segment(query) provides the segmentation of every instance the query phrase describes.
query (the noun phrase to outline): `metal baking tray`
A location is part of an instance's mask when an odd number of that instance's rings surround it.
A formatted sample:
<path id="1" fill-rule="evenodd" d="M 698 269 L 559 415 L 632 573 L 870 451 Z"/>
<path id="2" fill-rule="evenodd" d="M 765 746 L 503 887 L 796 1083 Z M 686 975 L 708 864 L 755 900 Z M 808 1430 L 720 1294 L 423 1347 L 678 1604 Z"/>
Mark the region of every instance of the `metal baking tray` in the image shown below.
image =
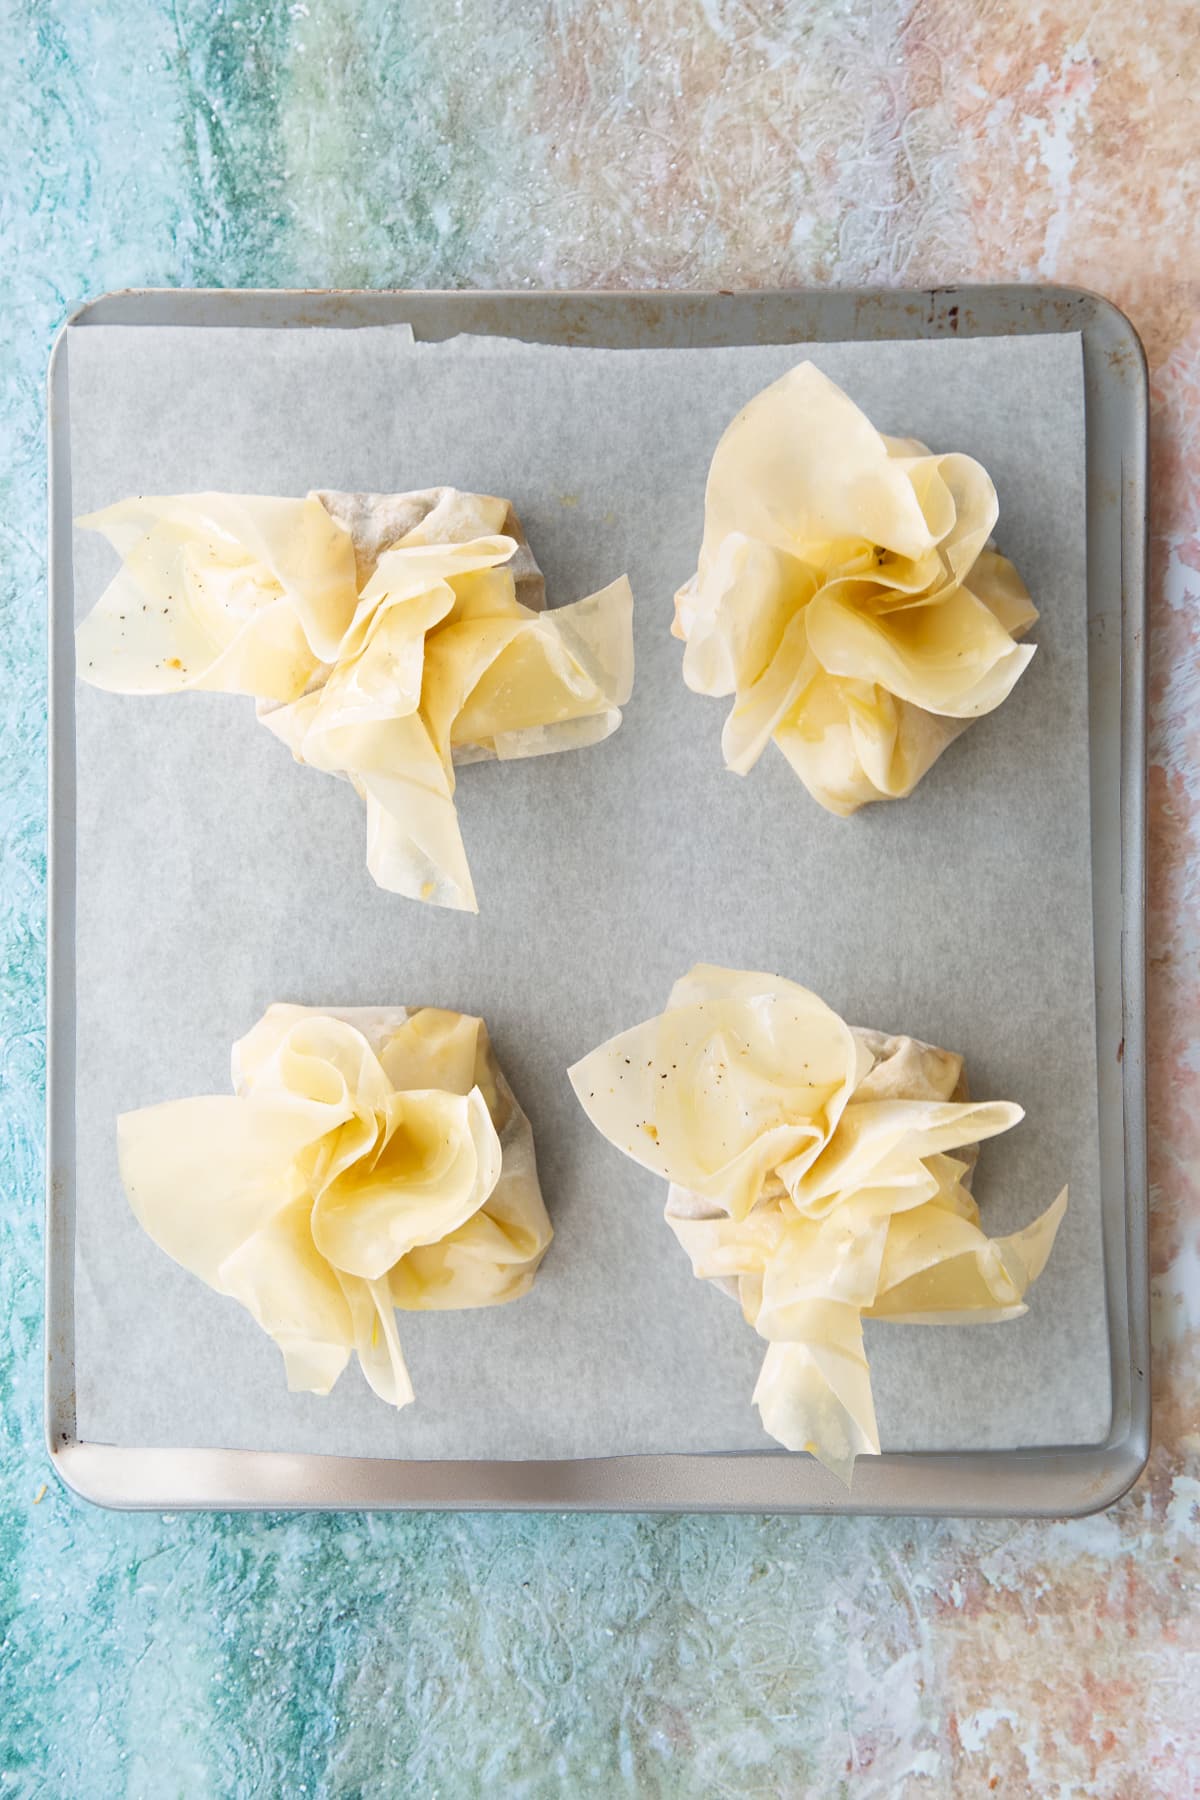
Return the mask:
<path id="1" fill-rule="evenodd" d="M 405 1461 L 237 1450 L 128 1448 L 79 1440 L 74 1393 L 75 758 L 69 394 L 65 336 L 56 345 L 49 368 L 49 535 L 50 753 L 46 1389 L 46 1433 L 53 1465 L 74 1491 L 99 1504 L 139 1508 L 435 1508 L 1069 1516 L 1098 1510 L 1121 1496 L 1148 1459 L 1150 1419 L 1144 975 L 1147 387 L 1143 349 L 1129 321 L 1105 299 L 1076 289 L 1014 285 L 907 291 L 762 292 L 749 294 L 593 293 L 138 291 L 110 294 L 83 307 L 70 324 L 295 328 L 410 324 L 418 337 L 440 339 L 471 331 L 572 345 L 685 346 L 1079 332 L 1083 346 L 1086 422 L 1091 814 L 1103 1245 L 1111 1354 L 1112 1426 L 1104 1443 L 1048 1449 L 887 1454 L 859 1461 L 851 1494 L 838 1497 L 813 1459 L 772 1451 L 703 1456 L 649 1455 L 561 1462 Z"/>

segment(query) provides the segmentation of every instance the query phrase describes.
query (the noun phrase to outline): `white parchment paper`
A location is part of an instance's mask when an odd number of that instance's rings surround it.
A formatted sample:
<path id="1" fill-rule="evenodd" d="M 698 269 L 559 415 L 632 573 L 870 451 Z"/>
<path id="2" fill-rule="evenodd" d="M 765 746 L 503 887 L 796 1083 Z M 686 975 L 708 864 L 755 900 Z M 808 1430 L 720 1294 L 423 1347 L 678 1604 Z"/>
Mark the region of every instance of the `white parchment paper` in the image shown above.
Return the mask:
<path id="1" fill-rule="evenodd" d="M 749 1400 L 764 1347 L 719 1292 L 696 1281 L 661 1217 L 665 1188 L 593 1132 L 570 1093 L 567 1064 L 611 1034 L 659 1010 L 674 979 L 698 959 L 778 971 L 811 986 L 852 1022 L 911 1033 L 966 1054 L 974 1094 L 1020 1101 L 1026 1123 L 983 1150 L 976 1188 L 987 1227 L 1005 1232 L 1029 1220 L 1070 1180 L 1071 1208 L 1027 1318 L 978 1328 L 866 1327 L 884 1448 L 1004 1447 L 1099 1441 L 1111 1412 L 1099 1210 L 1088 802 L 1084 438 L 1081 351 L 1078 337 L 642 351 L 577 350 L 478 339 L 413 345 L 404 330 L 80 328 L 68 340 L 72 479 L 77 514 L 139 492 L 416 488 L 442 482 L 512 497 L 547 576 L 550 604 L 576 599 L 627 570 L 636 596 L 637 684 L 621 731 L 597 749 L 462 771 L 457 801 L 481 906 L 479 918 L 419 906 L 375 889 L 365 870 L 363 813 L 348 786 L 293 763 L 241 699 L 210 694 L 143 700 L 78 689 L 77 1401 L 80 1437 L 132 1446 L 216 1446 L 421 1458 L 531 1458 L 768 1447 Z M 173 1265 L 135 1226 L 118 1181 L 114 1120 L 121 1109 L 228 1088 L 229 1045 L 276 999 L 318 1004 L 427 1003 L 481 1012 L 535 1130 L 542 1181 L 557 1235 L 531 1296 L 502 1310 L 399 1316 L 418 1402 L 396 1415 L 349 1369 L 329 1400 L 287 1394 L 279 1354 L 242 1311 Z M 998 484 L 1000 546 L 1017 561 L 1041 610 L 1035 662 L 1008 702 L 950 749 L 912 798 L 841 821 L 821 812 L 773 749 L 745 781 L 724 771 L 718 746 L 725 705 L 686 691 L 669 627 L 673 589 L 695 567 L 707 463 L 722 428 L 749 396 L 808 353 L 886 430 L 978 456 Z M 77 610 L 90 609 L 115 564 L 101 540 L 76 533 Z"/>

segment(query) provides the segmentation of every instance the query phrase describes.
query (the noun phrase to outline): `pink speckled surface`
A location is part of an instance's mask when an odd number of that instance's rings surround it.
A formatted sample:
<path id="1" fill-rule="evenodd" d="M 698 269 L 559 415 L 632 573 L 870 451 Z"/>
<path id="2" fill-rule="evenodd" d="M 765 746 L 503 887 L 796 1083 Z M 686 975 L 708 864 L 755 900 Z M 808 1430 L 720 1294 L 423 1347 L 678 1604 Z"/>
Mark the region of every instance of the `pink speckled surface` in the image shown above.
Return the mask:
<path id="1" fill-rule="evenodd" d="M 3 477 L 0 780 L 4 1197 L 0 1213 L 0 1475 L 0 1793 L 368 1795 L 1092 1796 L 1112 1800 L 1200 1793 L 1200 772 L 1200 361 L 1199 13 L 1191 0 L 1150 0 L 1142 10 L 1080 0 L 592 0 L 307 0 L 97 0 L 13 0 L 6 11 L 0 175 L 2 398 L 12 465 Z M 1066 1525 L 762 1520 L 119 1518 L 84 1509 L 52 1481 L 40 1446 L 38 1225 L 43 754 L 41 378 L 51 332 L 78 299 L 123 284 L 670 286 L 928 284 L 1028 277 L 1099 288 L 1128 312 L 1148 345 L 1153 381 L 1150 1106 L 1156 1427 L 1148 1474 L 1108 1515 Z"/>

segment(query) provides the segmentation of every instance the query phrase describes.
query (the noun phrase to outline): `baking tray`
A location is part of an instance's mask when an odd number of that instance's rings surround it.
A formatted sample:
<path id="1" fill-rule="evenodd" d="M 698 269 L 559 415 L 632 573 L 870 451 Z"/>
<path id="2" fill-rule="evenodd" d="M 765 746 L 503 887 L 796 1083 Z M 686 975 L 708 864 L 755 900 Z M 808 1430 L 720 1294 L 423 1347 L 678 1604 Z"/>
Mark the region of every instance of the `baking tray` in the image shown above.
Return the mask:
<path id="1" fill-rule="evenodd" d="M 1047 1449 L 890 1453 L 860 1460 L 849 1496 L 813 1460 L 776 1451 L 706 1455 L 644 1455 L 560 1462 L 406 1461 L 238 1450 L 129 1448 L 79 1440 L 74 1399 L 75 800 L 73 618 L 68 370 L 63 337 L 54 348 L 49 375 L 50 533 L 50 950 L 49 957 L 46 1428 L 53 1465 L 77 1493 L 102 1504 L 151 1508 L 518 1508 L 600 1510 L 722 1510 L 1026 1516 L 1082 1514 L 1108 1505 L 1134 1481 L 1147 1460 L 1149 1436 L 1143 941 L 1145 737 L 1146 370 L 1141 346 L 1129 322 L 1108 301 L 1084 292 L 1043 286 L 741 294 L 134 292 L 105 296 L 80 310 L 71 325 L 354 328 L 408 322 L 419 339 L 479 332 L 553 343 L 620 347 L 773 343 L 1078 332 L 1082 340 L 1086 415 L 1090 774 L 1103 1253 L 1111 1361 L 1112 1424 L 1104 1443 Z"/>

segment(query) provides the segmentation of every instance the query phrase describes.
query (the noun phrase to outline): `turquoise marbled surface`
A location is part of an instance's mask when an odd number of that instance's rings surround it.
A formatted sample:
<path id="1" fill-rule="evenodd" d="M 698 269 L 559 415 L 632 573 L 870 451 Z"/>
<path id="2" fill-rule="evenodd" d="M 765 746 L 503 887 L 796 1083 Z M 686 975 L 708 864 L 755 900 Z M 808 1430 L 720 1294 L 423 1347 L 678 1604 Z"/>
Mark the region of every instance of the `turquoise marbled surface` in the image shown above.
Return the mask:
<path id="1" fill-rule="evenodd" d="M 208 4 L 206 0 L 1 0 L 0 11 L 1 563 L 0 710 L 0 1794 L 72 1796 L 484 1796 L 1187 1795 L 1200 1791 L 1199 1381 L 1200 945 L 1197 934 L 1197 596 L 1200 561 L 1200 272 L 1194 227 L 1200 184 L 1187 100 L 1200 79 L 1200 28 L 1190 4 L 1156 0 L 1141 30 L 1124 11 L 1071 0 L 1036 7 L 958 0 L 778 4 L 773 0 L 443 0 Z M 735 285 L 1005 278 L 1077 280 L 1113 293 L 1144 332 L 1155 377 L 1151 1024 L 1157 1439 L 1147 1478 L 1109 1515 L 1069 1525 L 722 1519 L 120 1516 L 92 1510 L 60 1487 L 47 1466 L 40 1418 L 44 875 L 44 365 L 54 330 L 83 297 L 130 285 Z"/>

